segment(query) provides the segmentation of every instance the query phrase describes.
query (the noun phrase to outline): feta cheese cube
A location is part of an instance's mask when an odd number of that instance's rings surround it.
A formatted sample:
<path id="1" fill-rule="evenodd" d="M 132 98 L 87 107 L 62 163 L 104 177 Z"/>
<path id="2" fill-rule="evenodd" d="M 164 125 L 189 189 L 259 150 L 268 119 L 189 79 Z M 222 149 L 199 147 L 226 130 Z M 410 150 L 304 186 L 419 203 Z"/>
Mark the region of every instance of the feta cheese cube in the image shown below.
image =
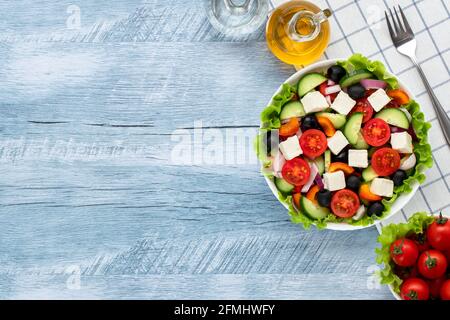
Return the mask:
<path id="1" fill-rule="evenodd" d="M 376 91 L 367 98 L 368 101 L 376 112 L 380 111 L 383 107 L 387 105 L 391 100 L 391 99 L 386 93 L 384 89 L 379 89 Z"/>
<path id="2" fill-rule="evenodd" d="M 391 180 L 383 178 L 375 178 L 371 183 L 370 187 L 370 191 L 375 194 L 379 196 L 386 197 L 392 197 L 393 193 L 394 186 L 394 182 Z"/>
<path id="3" fill-rule="evenodd" d="M 402 132 L 398 133 L 392 133 L 391 136 L 391 142 L 392 148 L 396 150 L 401 153 L 412 153 L 413 151 L 412 137 L 411 136 L 408 132 Z"/>
<path id="4" fill-rule="evenodd" d="M 346 115 L 349 113 L 356 104 L 356 101 L 351 98 L 348 94 L 341 90 L 333 102 L 331 106 L 331 108 L 341 114 Z"/>
<path id="5" fill-rule="evenodd" d="M 327 139 L 328 141 L 328 146 L 331 151 L 336 155 L 340 153 L 349 143 L 347 139 L 344 135 L 339 129 L 333 136 L 333 137 Z"/>
<path id="6" fill-rule="evenodd" d="M 329 105 L 325 97 L 318 91 L 312 91 L 307 94 L 301 99 L 301 103 L 303 104 L 304 109 L 306 113 L 310 113 L 323 111 L 329 107 Z"/>
<path id="7" fill-rule="evenodd" d="M 348 155 L 348 164 L 353 167 L 363 168 L 367 168 L 368 166 L 368 151 L 366 150 L 360 150 L 350 149 Z"/>
<path id="8" fill-rule="evenodd" d="M 283 155 L 286 160 L 291 160 L 296 157 L 302 154 L 302 150 L 300 146 L 299 140 L 297 136 L 293 136 L 279 144 L 279 148 Z"/>
<path id="9" fill-rule="evenodd" d="M 325 173 L 323 176 L 324 185 L 327 190 L 331 191 L 335 191 L 343 189 L 346 187 L 346 184 L 344 172 L 340 170 L 332 173 Z"/>

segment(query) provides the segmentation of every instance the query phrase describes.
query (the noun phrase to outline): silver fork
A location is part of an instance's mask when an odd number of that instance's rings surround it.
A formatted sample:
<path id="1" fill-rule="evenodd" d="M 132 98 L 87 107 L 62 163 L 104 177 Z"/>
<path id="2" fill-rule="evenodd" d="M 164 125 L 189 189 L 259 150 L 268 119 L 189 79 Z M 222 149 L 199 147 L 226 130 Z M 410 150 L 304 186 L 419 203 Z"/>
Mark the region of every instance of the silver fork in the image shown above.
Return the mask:
<path id="1" fill-rule="evenodd" d="M 385 13 L 390 35 L 395 46 L 400 53 L 410 58 L 416 67 L 425 85 L 437 115 L 438 120 L 442 128 L 446 141 L 450 146 L 450 120 L 448 115 L 438 100 L 421 67 L 416 58 L 416 51 L 417 43 L 413 32 L 409 24 L 403 11 L 400 6 L 398 6 L 401 17 L 399 15 L 396 8 L 394 7 L 395 16 L 390 7 L 389 10 L 390 16 L 392 20 L 392 25 L 391 23 L 386 10 Z"/>

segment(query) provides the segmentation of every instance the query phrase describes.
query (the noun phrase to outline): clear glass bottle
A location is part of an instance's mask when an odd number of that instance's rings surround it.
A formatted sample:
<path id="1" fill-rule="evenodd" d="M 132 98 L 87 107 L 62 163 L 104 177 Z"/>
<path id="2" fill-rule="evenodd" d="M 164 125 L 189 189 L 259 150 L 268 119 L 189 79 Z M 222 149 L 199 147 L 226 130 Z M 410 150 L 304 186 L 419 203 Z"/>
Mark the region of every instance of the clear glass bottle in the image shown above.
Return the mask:
<path id="1" fill-rule="evenodd" d="M 205 2 L 207 16 L 212 26 L 220 32 L 229 36 L 239 37 L 244 36 L 253 32 L 256 30 L 266 21 L 269 10 L 269 0 L 204 0 Z"/>

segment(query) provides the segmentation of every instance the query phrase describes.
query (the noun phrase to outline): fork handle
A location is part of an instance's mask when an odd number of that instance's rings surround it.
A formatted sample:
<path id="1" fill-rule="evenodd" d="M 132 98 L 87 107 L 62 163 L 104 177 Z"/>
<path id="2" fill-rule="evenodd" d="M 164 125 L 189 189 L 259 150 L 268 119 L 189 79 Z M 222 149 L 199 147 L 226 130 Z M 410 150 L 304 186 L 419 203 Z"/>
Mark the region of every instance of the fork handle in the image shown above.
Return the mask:
<path id="1" fill-rule="evenodd" d="M 417 60 L 413 58 L 412 60 L 416 67 L 424 83 L 431 100 L 433 106 L 436 112 L 438 120 L 440 124 L 446 140 L 448 145 L 450 145 L 450 119 L 447 113 L 438 100 L 431 86 L 428 81 L 424 72 Z"/>

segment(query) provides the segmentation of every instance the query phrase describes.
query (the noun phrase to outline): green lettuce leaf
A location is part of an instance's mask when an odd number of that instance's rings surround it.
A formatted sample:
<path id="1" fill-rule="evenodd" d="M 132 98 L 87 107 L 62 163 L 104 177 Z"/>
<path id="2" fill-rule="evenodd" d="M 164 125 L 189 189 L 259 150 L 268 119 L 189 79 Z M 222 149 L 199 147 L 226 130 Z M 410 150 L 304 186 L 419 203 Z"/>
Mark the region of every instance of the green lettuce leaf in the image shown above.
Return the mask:
<path id="1" fill-rule="evenodd" d="M 279 91 L 273 98 L 270 105 L 268 106 L 262 111 L 261 116 L 262 128 L 269 129 L 276 129 L 280 127 L 281 123 L 279 117 L 282 108 L 286 103 L 290 101 L 296 92 L 296 88 L 286 83 L 284 83 Z"/>
<path id="2" fill-rule="evenodd" d="M 379 80 L 383 80 L 388 84 L 389 88 L 394 89 L 398 88 L 398 81 L 394 76 L 387 72 L 386 68 L 382 62 L 378 61 L 372 61 L 367 58 L 361 54 L 358 53 L 353 55 L 347 60 L 343 61 L 339 61 L 338 64 L 345 68 L 349 72 L 361 69 L 365 69 L 373 73 Z"/>
<path id="3" fill-rule="evenodd" d="M 391 260 L 390 255 L 390 245 L 396 240 L 412 234 L 421 234 L 433 222 L 434 218 L 425 212 L 418 212 L 409 218 L 407 223 L 394 224 L 390 224 L 382 228 L 382 231 L 377 241 L 381 244 L 381 247 L 374 249 L 377 255 L 376 262 L 383 265 L 383 269 L 378 273 L 382 284 L 387 284 L 392 285 L 395 292 L 399 293 L 402 281 L 394 272 L 394 264 Z"/>

